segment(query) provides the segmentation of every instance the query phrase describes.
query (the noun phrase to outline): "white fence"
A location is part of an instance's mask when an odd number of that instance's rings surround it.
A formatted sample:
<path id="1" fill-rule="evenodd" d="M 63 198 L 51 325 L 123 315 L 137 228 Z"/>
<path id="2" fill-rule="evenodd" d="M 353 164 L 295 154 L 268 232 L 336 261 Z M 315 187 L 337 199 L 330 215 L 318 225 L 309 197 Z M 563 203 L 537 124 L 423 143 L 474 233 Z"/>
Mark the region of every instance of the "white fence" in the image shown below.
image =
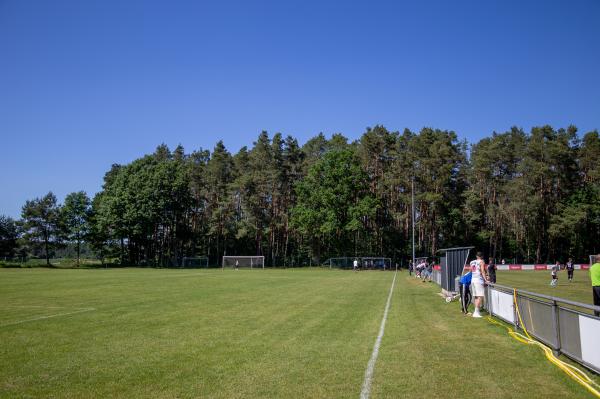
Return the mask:
<path id="1" fill-rule="evenodd" d="M 437 270 L 433 270 L 432 273 L 432 281 L 433 281 L 439 285 L 440 285 L 441 287 L 442 279 L 441 271 Z"/>
<path id="2" fill-rule="evenodd" d="M 486 291 L 486 307 L 490 314 L 499 318 L 521 329 L 526 329 L 531 335 L 551 348 L 557 354 L 563 354 L 594 371 L 600 374 L 600 345 L 597 340 L 600 335 L 600 317 L 594 316 L 593 311 L 600 311 L 600 307 L 585 304 L 526 291 L 515 291 L 511 288 L 499 285 L 489 285 Z M 519 319 L 515 305 L 515 295 L 518 308 L 521 317 Z"/>
<path id="3" fill-rule="evenodd" d="M 522 290 L 513 291 L 513 288 L 495 284 L 490 284 L 486 289 L 485 307 L 490 314 L 522 330 L 526 328 L 529 334 L 548 346 L 557 354 L 562 354 L 600 374 L 600 345 L 598 341 L 600 334 L 600 317 L 594 315 L 594 312 L 600 312 L 600 307 Z M 441 274 L 440 270 L 434 270 L 432 278 L 439 286 L 441 282 Z M 519 321 L 515 304 L 515 295 L 521 317 Z"/>

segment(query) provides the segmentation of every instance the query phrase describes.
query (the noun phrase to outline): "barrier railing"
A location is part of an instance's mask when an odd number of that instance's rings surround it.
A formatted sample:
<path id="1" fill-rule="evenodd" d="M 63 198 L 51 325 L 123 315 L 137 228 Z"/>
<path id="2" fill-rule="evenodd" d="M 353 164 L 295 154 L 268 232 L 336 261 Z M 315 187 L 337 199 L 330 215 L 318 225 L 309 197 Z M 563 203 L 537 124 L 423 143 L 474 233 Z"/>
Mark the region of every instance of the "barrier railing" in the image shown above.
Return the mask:
<path id="1" fill-rule="evenodd" d="M 516 301 L 521 318 L 518 317 L 514 296 L 515 292 L 513 288 L 496 284 L 491 284 L 486 289 L 486 295 L 485 306 L 489 313 L 522 330 L 526 328 L 529 334 L 548 346 L 557 354 L 562 354 L 600 374 L 600 345 L 597 340 L 600 335 L 600 317 L 594 316 L 593 312 L 600 312 L 600 307 L 522 290 L 516 290 Z"/>
<path id="2" fill-rule="evenodd" d="M 434 269 L 432 272 L 432 281 L 438 284 L 439 285 L 441 285 L 442 279 L 441 271 L 439 270 Z"/>

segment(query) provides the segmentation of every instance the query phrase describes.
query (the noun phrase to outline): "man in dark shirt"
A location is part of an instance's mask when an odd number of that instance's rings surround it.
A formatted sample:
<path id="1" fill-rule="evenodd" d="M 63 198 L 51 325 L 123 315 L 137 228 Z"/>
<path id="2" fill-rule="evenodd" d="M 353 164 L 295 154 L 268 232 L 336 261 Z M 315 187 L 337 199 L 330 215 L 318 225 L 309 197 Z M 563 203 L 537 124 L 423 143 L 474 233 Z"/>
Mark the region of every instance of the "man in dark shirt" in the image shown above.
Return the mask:
<path id="1" fill-rule="evenodd" d="M 572 258 L 569 258 L 568 262 L 566 264 L 566 268 L 568 275 L 568 279 L 570 283 L 573 279 L 574 270 L 574 266 Z"/>
<path id="2" fill-rule="evenodd" d="M 496 283 L 496 266 L 494 260 L 491 258 L 490 257 L 489 263 L 487 267 L 489 279 L 490 282 L 494 284 Z"/>

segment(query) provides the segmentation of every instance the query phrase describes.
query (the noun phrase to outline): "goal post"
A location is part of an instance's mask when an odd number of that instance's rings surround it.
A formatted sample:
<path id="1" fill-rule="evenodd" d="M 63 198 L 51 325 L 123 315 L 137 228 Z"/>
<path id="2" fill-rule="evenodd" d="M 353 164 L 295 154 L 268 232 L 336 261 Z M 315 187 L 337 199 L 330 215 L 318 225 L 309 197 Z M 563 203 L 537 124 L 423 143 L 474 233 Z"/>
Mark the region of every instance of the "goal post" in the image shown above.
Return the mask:
<path id="1" fill-rule="evenodd" d="M 198 257 L 183 257 L 181 263 L 180 267 L 183 268 L 208 268 L 209 258 L 206 256 L 202 256 Z"/>
<path id="2" fill-rule="evenodd" d="M 223 256 L 222 261 L 222 268 L 228 267 L 237 268 L 260 268 L 264 269 L 264 256 Z"/>

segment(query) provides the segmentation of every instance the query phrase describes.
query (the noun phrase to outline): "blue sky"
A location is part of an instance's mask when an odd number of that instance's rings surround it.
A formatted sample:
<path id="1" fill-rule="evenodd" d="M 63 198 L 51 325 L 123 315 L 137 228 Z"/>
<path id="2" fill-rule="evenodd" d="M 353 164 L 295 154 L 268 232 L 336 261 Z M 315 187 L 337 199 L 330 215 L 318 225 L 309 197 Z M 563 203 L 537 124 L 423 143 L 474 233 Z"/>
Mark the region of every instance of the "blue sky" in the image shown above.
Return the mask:
<path id="1" fill-rule="evenodd" d="M 327 134 L 340 132 L 352 139 L 358 138 L 368 125 L 383 124 L 391 130 L 418 129 L 427 126 L 453 130 L 472 143 L 494 131 L 504 131 L 515 125 L 528 129 L 533 125 L 578 126 L 581 133 L 600 128 L 600 2 L 596 0 L 550 1 L 425 1 L 404 2 L 301 1 L 215 2 L 187 1 L 36 1 L 0 0 L 0 137 L 1 141 L 0 213 L 18 217 L 24 201 L 54 191 L 61 201 L 68 192 L 83 190 L 91 194 L 100 190 L 103 176 L 112 163 L 126 163 L 151 151 L 163 141 L 172 148 L 181 143 L 188 150 L 211 148 L 221 138 L 232 152 L 251 144 L 261 130 L 291 134 L 303 142 L 321 131 Z"/>

